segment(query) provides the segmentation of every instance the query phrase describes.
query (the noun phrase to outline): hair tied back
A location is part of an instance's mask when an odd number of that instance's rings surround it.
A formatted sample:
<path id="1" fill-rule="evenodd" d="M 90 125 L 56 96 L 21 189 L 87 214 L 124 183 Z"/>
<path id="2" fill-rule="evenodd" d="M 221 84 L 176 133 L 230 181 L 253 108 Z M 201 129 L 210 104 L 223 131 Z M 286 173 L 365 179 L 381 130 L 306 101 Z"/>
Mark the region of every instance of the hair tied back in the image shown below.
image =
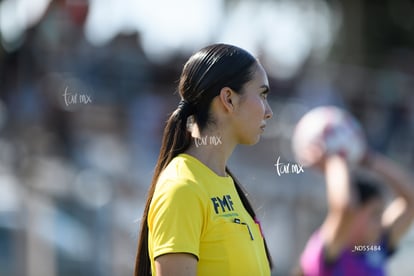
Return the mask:
<path id="1" fill-rule="evenodd" d="M 185 100 L 181 100 L 178 105 L 177 109 L 182 116 L 187 117 L 193 114 L 195 110 L 191 103 Z"/>

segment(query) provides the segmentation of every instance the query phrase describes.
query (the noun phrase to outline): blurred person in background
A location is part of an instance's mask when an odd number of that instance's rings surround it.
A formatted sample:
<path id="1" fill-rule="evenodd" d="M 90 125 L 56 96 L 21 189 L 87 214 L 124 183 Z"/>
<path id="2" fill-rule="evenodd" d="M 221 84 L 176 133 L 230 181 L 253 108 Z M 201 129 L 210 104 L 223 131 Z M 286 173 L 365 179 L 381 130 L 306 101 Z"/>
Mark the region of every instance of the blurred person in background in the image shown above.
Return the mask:
<path id="1" fill-rule="evenodd" d="M 181 100 L 177 108 L 168 119 L 163 135 L 161 148 L 142 219 L 135 269 L 135 275 L 241 275 L 270 275 L 272 262 L 255 213 L 240 184 L 227 168 L 227 162 L 236 146 L 240 144 L 252 145 L 258 142 L 268 119 L 272 118 L 272 112 L 267 100 L 269 85 L 266 73 L 259 61 L 246 51 L 234 46 L 223 44 L 215 44 L 202 49 L 189 58 L 183 69 L 178 88 Z"/>
<path id="2" fill-rule="evenodd" d="M 315 276 L 336 275 L 369 276 L 385 275 L 385 265 L 387 260 L 395 251 L 400 240 L 407 231 L 414 220 L 414 188 L 412 184 L 412 178 L 397 163 L 378 153 L 366 153 L 360 164 L 363 168 L 379 177 L 394 193 L 395 197 L 385 209 L 385 201 L 377 183 L 364 177 L 356 176 L 347 160 L 340 154 L 327 155 L 323 153 L 322 149 L 316 147 L 309 151 L 309 160 L 324 173 L 327 190 L 328 213 L 322 225 L 310 238 L 301 256 L 299 268 L 293 273 L 297 275 Z"/>

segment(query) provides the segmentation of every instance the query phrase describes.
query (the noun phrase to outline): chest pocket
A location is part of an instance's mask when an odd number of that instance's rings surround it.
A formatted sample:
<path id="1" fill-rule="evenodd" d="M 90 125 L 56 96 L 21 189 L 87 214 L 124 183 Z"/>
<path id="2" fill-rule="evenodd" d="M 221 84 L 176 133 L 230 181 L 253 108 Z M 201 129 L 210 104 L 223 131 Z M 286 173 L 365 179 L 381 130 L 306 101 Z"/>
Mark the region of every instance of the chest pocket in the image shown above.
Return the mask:
<path id="1" fill-rule="evenodd" d="M 253 227 L 257 228 L 256 225 L 249 225 L 245 224 L 241 221 L 234 221 L 234 218 L 229 218 L 227 219 L 220 219 L 210 230 L 201 241 L 200 248 L 200 264 L 202 265 L 204 260 L 207 266 L 220 263 L 221 270 L 219 275 L 259 275 L 260 267 L 259 261 L 256 252 L 256 247 L 255 243 L 259 242 L 259 236 L 253 232 Z"/>

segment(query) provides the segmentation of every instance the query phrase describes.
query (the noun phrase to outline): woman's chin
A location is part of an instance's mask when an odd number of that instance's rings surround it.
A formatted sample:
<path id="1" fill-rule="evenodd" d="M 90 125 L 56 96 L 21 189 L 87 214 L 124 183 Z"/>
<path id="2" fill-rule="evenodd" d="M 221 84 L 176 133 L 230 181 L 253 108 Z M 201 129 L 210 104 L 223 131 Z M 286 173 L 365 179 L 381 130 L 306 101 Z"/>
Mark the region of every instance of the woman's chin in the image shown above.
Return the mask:
<path id="1" fill-rule="evenodd" d="M 250 139 L 240 144 L 247 145 L 251 146 L 256 144 L 260 141 L 261 135 L 257 135 L 257 137 Z"/>

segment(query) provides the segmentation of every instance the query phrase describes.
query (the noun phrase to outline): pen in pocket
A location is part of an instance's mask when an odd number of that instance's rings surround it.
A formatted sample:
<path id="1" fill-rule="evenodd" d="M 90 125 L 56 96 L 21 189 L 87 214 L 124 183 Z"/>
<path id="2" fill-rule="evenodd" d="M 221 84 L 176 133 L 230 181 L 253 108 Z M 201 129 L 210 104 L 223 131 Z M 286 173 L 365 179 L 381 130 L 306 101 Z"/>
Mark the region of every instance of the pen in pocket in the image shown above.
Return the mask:
<path id="1" fill-rule="evenodd" d="M 236 218 L 234 219 L 234 223 L 235 223 L 247 226 L 247 227 L 251 240 L 254 240 L 252 233 L 248 224 L 244 222 L 241 222 L 240 219 Z"/>

